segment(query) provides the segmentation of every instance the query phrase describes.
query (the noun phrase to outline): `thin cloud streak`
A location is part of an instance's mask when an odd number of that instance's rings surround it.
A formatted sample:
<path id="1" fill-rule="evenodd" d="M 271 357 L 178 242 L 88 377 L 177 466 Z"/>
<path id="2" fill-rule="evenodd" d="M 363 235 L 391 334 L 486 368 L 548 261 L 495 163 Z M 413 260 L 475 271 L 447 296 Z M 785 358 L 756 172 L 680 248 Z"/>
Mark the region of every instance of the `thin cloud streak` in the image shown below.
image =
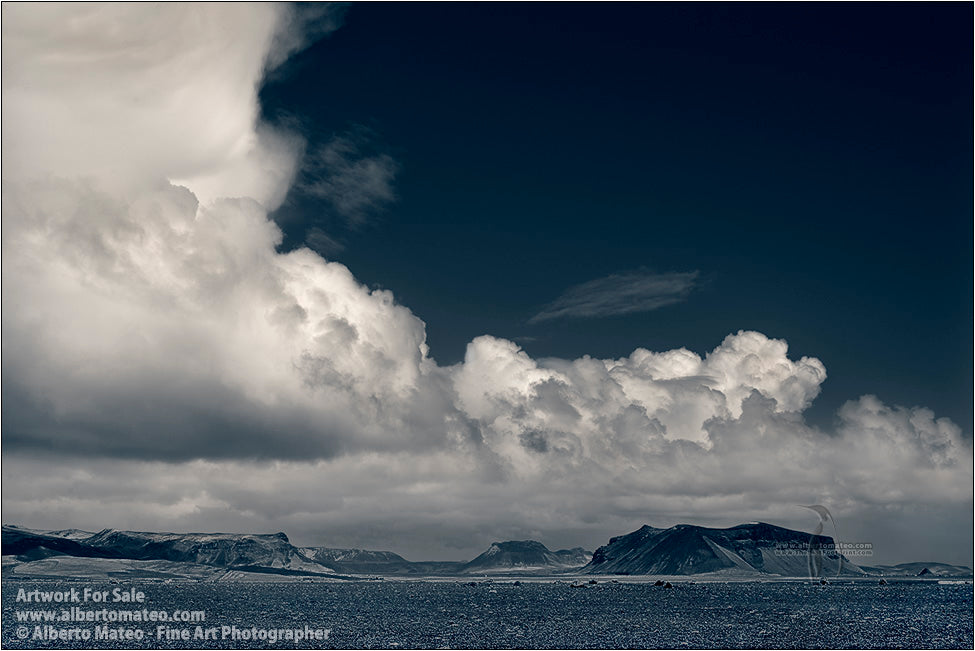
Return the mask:
<path id="1" fill-rule="evenodd" d="M 396 198 L 393 182 L 399 168 L 397 163 L 389 154 L 370 150 L 375 148 L 372 143 L 373 137 L 367 129 L 359 128 L 335 137 L 308 157 L 306 164 L 306 178 L 300 188 L 309 194 L 327 200 L 336 212 L 347 221 L 348 225 L 354 227 L 362 225 L 369 216 L 381 210 Z"/>
<path id="2" fill-rule="evenodd" d="M 592 318 L 652 311 L 662 307 L 684 301 L 697 284 L 698 271 L 657 274 L 645 271 L 637 271 L 620 274 L 614 274 L 571 287 L 555 300 L 530 319 L 528 323 L 536 323 L 559 318 Z"/>

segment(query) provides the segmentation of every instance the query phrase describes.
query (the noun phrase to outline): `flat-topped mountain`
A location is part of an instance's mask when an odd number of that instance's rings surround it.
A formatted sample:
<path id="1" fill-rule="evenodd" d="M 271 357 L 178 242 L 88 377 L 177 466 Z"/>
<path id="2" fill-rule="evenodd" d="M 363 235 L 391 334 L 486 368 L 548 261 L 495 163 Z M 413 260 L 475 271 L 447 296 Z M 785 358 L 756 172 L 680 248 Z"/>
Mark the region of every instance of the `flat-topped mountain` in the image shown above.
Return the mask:
<path id="1" fill-rule="evenodd" d="M 160 533 L 125 531 L 106 529 L 82 541 L 88 546 L 110 550 L 125 558 L 145 560 L 163 560 L 194 563 L 239 569 L 254 568 L 315 573 L 329 573 L 331 569 L 308 558 L 292 545 L 285 533 L 265 534 L 188 533 Z"/>
<path id="2" fill-rule="evenodd" d="M 469 573 L 563 571 L 584 566 L 592 557 L 591 553 L 581 548 L 552 551 L 541 543 L 533 540 L 519 541 L 495 542 L 487 550 L 462 567 L 463 571 Z"/>
<path id="3" fill-rule="evenodd" d="M 767 574 L 785 576 L 809 576 L 810 555 L 807 551 L 817 546 L 821 548 L 822 576 L 834 576 L 839 572 L 850 575 L 864 575 L 863 570 L 832 549 L 833 539 L 826 536 L 816 536 L 765 523 L 753 523 L 722 529 L 683 525 L 660 529 L 646 525 L 629 534 L 612 538 L 608 544 L 597 549 L 591 561 L 581 572 L 597 574 L 684 575 L 718 572 Z"/>

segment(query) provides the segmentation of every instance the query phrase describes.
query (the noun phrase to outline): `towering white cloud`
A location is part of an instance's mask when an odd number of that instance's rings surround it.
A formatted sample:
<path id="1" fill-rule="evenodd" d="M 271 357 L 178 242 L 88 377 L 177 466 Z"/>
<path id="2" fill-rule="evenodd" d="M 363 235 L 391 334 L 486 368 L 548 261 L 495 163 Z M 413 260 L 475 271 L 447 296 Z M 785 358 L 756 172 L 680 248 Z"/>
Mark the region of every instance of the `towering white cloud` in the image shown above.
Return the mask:
<path id="1" fill-rule="evenodd" d="M 50 174 L 89 178 L 115 191 L 137 191 L 171 177 L 187 180 L 200 197 L 249 196 L 270 207 L 280 201 L 295 172 L 295 140 L 259 124 L 256 94 L 274 43 L 290 42 L 283 34 L 293 27 L 287 7 L 264 2 L 247 8 L 225 4 L 183 6 L 168 3 L 151 9 L 134 4 L 40 4 L 3 7 L 3 105 L 4 179 Z"/>
<path id="2" fill-rule="evenodd" d="M 279 254 L 280 231 L 266 214 L 285 194 L 299 164 L 302 140 L 259 121 L 256 94 L 265 70 L 306 42 L 293 10 L 273 4 L 4 5 L 3 10 L 3 431 L 5 463 L 3 479 L 5 518 L 37 526 L 121 526 L 166 529 L 284 529 L 309 542 L 391 544 L 402 550 L 479 547 L 483 538 L 567 536 L 588 545 L 646 519 L 724 521 L 794 517 L 793 504 L 827 500 L 838 517 L 921 508 L 947 531 L 960 522 L 971 530 L 972 448 L 955 425 L 920 408 L 889 407 L 869 396 L 843 406 L 835 432 L 806 426 L 801 413 L 818 394 L 827 371 L 816 358 L 789 359 L 786 343 L 752 331 L 731 334 L 704 357 L 685 349 L 657 352 L 639 349 L 623 359 L 533 359 L 512 342 L 485 335 L 469 343 L 463 363 L 442 368 L 428 355 L 424 322 L 387 292 L 363 287 L 348 269 L 305 249 Z M 326 12 L 319 32 L 338 25 Z"/>

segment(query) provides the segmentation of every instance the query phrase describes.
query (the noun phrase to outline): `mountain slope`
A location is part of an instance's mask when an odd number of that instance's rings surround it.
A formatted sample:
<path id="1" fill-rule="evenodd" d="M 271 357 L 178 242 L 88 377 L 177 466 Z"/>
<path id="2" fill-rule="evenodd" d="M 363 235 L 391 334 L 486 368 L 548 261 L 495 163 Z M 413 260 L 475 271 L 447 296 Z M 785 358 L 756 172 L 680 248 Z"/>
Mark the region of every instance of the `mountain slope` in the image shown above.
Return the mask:
<path id="1" fill-rule="evenodd" d="M 92 580 L 142 580 L 146 579 L 197 580 L 214 581 L 222 579 L 233 571 L 225 568 L 181 562 L 87 557 L 79 557 L 60 554 L 37 560 L 23 560 L 23 557 L 3 556 L 3 578 L 15 577 L 29 579 L 46 578 L 82 578 Z M 268 574 L 246 573 L 267 580 Z M 236 572 L 242 576 L 245 572 Z"/>
<path id="2" fill-rule="evenodd" d="M 864 571 L 831 550 L 832 537 L 816 536 L 764 523 L 753 523 L 722 529 L 680 524 L 667 529 L 657 529 L 647 525 L 629 534 L 612 538 L 608 544 L 597 549 L 591 561 L 582 571 L 595 574 L 686 575 L 713 572 L 729 572 L 791 576 L 809 576 L 809 546 L 824 545 L 822 556 L 822 575 L 836 575 L 842 566 L 843 574 L 862 575 Z"/>
<path id="3" fill-rule="evenodd" d="M 16 556 L 22 560 L 33 561 L 57 555 L 64 555 L 89 558 L 120 558 L 109 551 L 87 545 L 84 539 L 80 540 L 57 536 L 52 534 L 4 524 L 0 536 L 0 544 L 3 556 Z"/>
<path id="4" fill-rule="evenodd" d="M 42 533 L 52 536 L 78 541 L 86 539 L 94 535 L 95 532 L 79 530 L 80 529 L 64 529 L 60 530 L 48 531 Z"/>

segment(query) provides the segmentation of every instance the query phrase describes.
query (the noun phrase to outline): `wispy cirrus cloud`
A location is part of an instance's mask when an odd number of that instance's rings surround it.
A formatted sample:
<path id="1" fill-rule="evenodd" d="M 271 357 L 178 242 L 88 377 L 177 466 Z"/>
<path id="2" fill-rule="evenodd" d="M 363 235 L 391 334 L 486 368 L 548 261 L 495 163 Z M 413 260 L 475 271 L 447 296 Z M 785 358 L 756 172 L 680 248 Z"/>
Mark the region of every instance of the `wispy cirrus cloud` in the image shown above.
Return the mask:
<path id="1" fill-rule="evenodd" d="M 326 231 L 318 227 L 312 227 L 306 231 L 305 238 L 305 244 L 313 250 L 326 257 L 336 255 L 345 249 L 345 245 L 337 239 L 328 234 Z"/>
<path id="2" fill-rule="evenodd" d="M 377 150 L 372 132 L 366 128 L 358 127 L 348 132 L 337 135 L 306 158 L 306 177 L 301 186 L 305 192 L 328 201 L 337 213 L 353 227 L 363 224 L 370 215 L 383 208 L 396 199 L 393 183 L 399 167 L 395 159 L 388 154 Z"/>
<path id="3" fill-rule="evenodd" d="M 698 283 L 699 272 L 654 273 L 646 270 L 637 270 L 596 279 L 573 286 L 531 318 L 528 323 L 536 323 L 559 318 L 589 318 L 619 315 L 650 311 L 685 300 Z"/>

